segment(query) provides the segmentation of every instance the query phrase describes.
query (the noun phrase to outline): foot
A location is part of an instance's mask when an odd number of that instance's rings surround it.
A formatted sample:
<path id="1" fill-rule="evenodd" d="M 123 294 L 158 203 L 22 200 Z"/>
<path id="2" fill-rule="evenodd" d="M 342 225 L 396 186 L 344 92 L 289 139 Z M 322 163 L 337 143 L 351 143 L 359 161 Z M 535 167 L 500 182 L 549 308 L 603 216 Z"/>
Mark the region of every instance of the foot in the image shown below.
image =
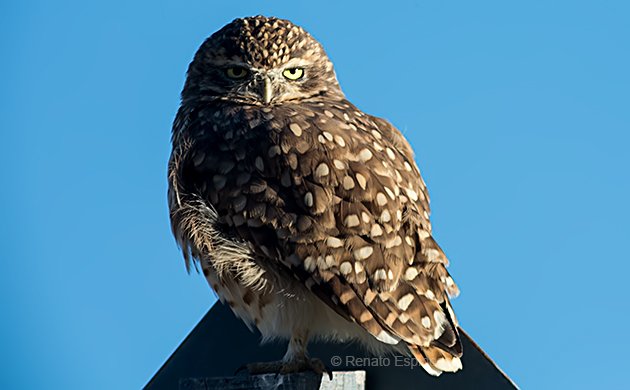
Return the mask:
<path id="1" fill-rule="evenodd" d="M 330 379 L 332 380 L 332 373 L 319 358 L 305 358 L 303 359 L 297 359 L 289 361 L 282 361 L 262 362 L 246 364 L 238 370 L 246 369 L 250 375 L 264 374 L 268 373 L 285 374 L 308 371 L 312 371 L 320 375 L 327 373 Z"/>

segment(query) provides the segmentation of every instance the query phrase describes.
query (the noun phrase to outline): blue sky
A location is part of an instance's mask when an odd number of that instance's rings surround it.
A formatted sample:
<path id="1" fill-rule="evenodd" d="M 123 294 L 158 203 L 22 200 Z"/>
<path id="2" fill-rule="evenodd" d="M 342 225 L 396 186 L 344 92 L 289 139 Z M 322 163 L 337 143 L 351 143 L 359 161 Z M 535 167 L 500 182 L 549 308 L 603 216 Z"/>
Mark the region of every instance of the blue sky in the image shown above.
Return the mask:
<path id="1" fill-rule="evenodd" d="M 322 1 L 311 7 L 297 2 L 121 1 L 94 2 L 61 0 L 0 3 L 1 146 L 0 161 L 0 289 L 2 316 L 0 327 L 0 388 L 101 389 L 138 389 L 147 381 L 215 301 L 201 275 L 187 275 L 168 226 L 165 175 L 171 125 L 188 62 L 204 38 L 235 17 L 257 14 L 281 16 L 302 25 L 322 42 L 334 62 L 342 86 L 350 100 L 369 113 L 389 118 L 411 140 L 431 194 L 435 235 L 451 259 L 451 270 L 463 293 L 454 303 L 462 324 L 523 388 L 618 388 L 627 383 L 629 310 L 626 275 L 630 272 L 629 240 L 630 48 L 629 3 L 622 1 L 566 1 L 390 2 L 367 5 L 362 2 Z"/>

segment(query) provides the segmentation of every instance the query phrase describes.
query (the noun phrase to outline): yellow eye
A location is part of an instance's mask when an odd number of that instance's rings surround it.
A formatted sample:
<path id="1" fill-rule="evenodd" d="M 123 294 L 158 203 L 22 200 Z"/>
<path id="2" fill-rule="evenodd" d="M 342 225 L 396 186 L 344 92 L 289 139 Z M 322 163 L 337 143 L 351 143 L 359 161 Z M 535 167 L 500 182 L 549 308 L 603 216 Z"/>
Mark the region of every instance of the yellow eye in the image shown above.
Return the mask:
<path id="1" fill-rule="evenodd" d="M 240 67 L 230 67 L 226 69 L 226 76 L 232 79 L 241 79 L 247 76 L 248 72 L 246 68 Z"/>
<path id="2" fill-rule="evenodd" d="M 288 68 L 283 71 L 283 76 L 288 79 L 291 80 L 297 80 L 303 77 L 304 73 L 304 69 L 296 67 L 297 68 Z"/>

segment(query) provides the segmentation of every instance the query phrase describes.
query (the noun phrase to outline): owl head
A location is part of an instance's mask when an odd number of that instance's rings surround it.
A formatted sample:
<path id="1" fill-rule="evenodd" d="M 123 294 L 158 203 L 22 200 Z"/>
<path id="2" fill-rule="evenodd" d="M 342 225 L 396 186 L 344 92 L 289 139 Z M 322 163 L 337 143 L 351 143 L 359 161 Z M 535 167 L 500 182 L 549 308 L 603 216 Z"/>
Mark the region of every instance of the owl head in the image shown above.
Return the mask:
<path id="1" fill-rule="evenodd" d="M 221 100 L 239 104 L 258 105 L 275 105 L 287 102 L 296 102 L 330 96 L 343 96 L 337 81 L 332 63 L 319 43 L 309 34 L 300 27 L 286 20 L 270 17 L 256 16 L 236 19 L 209 37 L 198 50 L 188 70 L 187 79 L 182 95 L 182 100 Z"/>

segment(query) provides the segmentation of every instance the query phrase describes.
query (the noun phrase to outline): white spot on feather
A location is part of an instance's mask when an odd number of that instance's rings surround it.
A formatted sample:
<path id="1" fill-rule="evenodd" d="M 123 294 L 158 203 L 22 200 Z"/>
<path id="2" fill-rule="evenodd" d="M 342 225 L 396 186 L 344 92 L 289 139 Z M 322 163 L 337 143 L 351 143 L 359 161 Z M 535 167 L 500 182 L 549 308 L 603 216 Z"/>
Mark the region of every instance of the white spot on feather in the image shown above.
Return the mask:
<path id="1" fill-rule="evenodd" d="M 357 173 L 355 176 L 358 183 L 361 188 L 365 190 L 366 189 L 367 179 L 361 173 Z"/>
<path id="2" fill-rule="evenodd" d="M 354 251 L 353 255 L 356 260 L 364 260 L 368 258 L 372 255 L 374 249 L 370 246 L 366 246 L 361 248 Z"/>
<path id="3" fill-rule="evenodd" d="M 355 185 L 354 181 L 351 177 L 347 176 L 344 176 L 342 184 L 344 189 L 347 190 L 351 190 Z"/>
<path id="4" fill-rule="evenodd" d="M 324 163 L 320 163 L 316 169 L 315 174 L 317 176 L 326 176 L 330 173 L 328 165 Z"/>
<path id="5" fill-rule="evenodd" d="M 360 221 L 357 215 L 356 214 L 352 214 L 352 215 L 347 216 L 344 221 L 344 223 L 348 228 L 359 226 L 360 222 Z"/>
<path id="6" fill-rule="evenodd" d="M 383 231 L 380 225 L 378 224 L 373 224 L 370 231 L 370 236 L 373 237 L 377 237 L 382 235 L 383 233 Z"/>
<path id="7" fill-rule="evenodd" d="M 387 279 L 386 278 L 386 274 L 385 269 L 381 269 L 383 268 L 376 270 L 374 274 L 374 281 L 383 280 Z"/>
<path id="8" fill-rule="evenodd" d="M 358 157 L 360 161 L 364 162 L 368 161 L 372 158 L 373 154 L 372 153 L 369 149 L 365 148 L 364 147 L 359 153 Z"/>
<path id="9" fill-rule="evenodd" d="M 343 242 L 339 239 L 335 237 L 328 237 L 326 241 L 327 246 L 333 248 L 338 248 L 343 246 Z"/>
<path id="10" fill-rule="evenodd" d="M 300 126 L 296 123 L 291 123 L 289 126 L 290 130 L 296 135 L 294 136 L 300 137 L 302 134 L 302 130 Z"/>
<path id="11" fill-rule="evenodd" d="M 345 275 L 349 274 L 352 270 L 352 266 L 350 262 L 346 261 L 341 264 L 339 268 L 340 272 Z"/>
<path id="12" fill-rule="evenodd" d="M 418 274 L 418 272 L 416 268 L 414 267 L 409 267 L 405 272 L 404 276 L 405 280 L 411 281 L 411 280 L 415 279 Z"/>
<path id="13" fill-rule="evenodd" d="M 376 196 L 376 201 L 379 206 L 383 206 L 387 204 L 387 199 L 385 195 L 381 192 L 378 192 Z"/>
<path id="14" fill-rule="evenodd" d="M 313 195 L 311 192 L 307 192 L 304 196 L 304 202 L 307 207 L 312 207 L 313 205 Z"/>
<path id="15" fill-rule="evenodd" d="M 414 299 L 414 296 L 410 293 L 404 296 L 398 300 L 397 305 L 400 310 L 407 310 L 407 309 Z"/>
<path id="16" fill-rule="evenodd" d="M 427 316 L 423 316 L 421 320 L 421 322 L 422 326 L 428 329 L 430 329 L 431 325 L 431 321 L 429 317 Z"/>
<path id="17" fill-rule="evenodd" d="M 378 336 L 375 337 L 380 341 L 385 343 L 388 344 L 394 345 L 398 343 L 400 339 L 395 338 L 391 336 L 388 332 L 382 331 L 381 331 Z"/>

